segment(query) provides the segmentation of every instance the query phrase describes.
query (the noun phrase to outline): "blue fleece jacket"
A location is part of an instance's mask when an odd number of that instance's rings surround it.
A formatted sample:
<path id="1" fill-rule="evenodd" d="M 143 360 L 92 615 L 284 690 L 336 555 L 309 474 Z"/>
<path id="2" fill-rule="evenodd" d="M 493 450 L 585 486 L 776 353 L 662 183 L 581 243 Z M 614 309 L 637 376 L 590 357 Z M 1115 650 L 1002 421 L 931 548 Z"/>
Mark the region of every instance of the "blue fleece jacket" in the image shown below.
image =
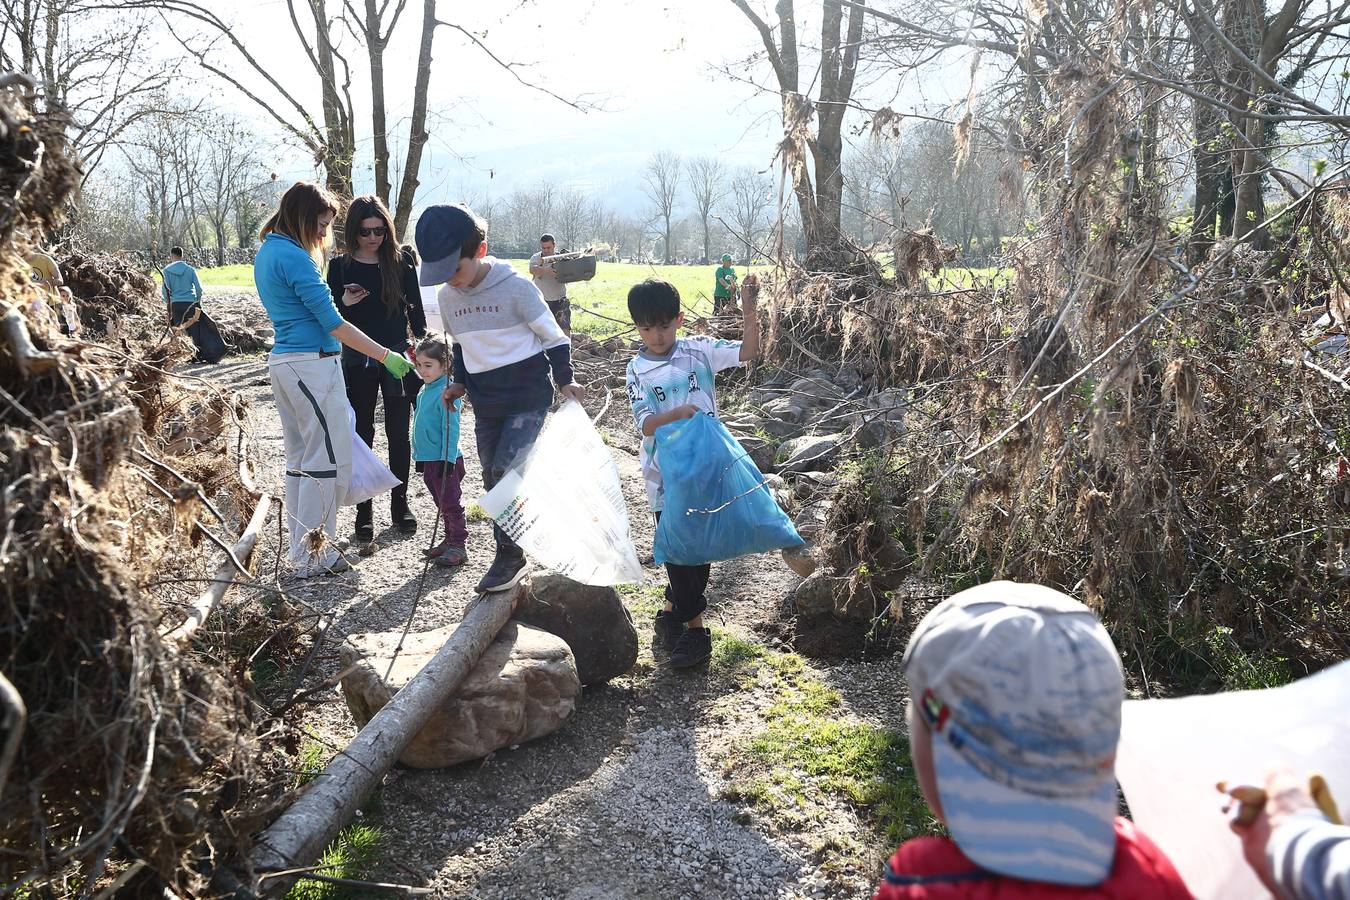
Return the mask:
<path id="1" fill-rule="evenodd" d="M 459 444 L 460 428 L 460 401 L 455 401 L 455 411 L 447 410 L 442 400 L 442 395 L 449 382 L 447 374 L 436 380 L 423 385 L 417 397 L 414 411 L 412 440 L 414 460 L 418 462 L 435 461 L 454 461 L 460 458 Z"/>
<path id="2" fill-rule="evenodd" d="M 172 303 L 183 303 L 196 302 L 202 299 L 203 289 L 195 269 L 183 260 L 177 260 L 172 262 L 163 269 L 163 294 L 166 300 Z"/>
<path id="3" fill-rule="evenodd" d="M 292 238 L 273 232 L 267 235 L 255 257 L 254 274 L 256 289 L 274 328 L 273 353 L 334 351 L 340 350 L 340 342 L 330 333 L 344 322 L 335 306 L 331 292 L 313 258 Z"/>

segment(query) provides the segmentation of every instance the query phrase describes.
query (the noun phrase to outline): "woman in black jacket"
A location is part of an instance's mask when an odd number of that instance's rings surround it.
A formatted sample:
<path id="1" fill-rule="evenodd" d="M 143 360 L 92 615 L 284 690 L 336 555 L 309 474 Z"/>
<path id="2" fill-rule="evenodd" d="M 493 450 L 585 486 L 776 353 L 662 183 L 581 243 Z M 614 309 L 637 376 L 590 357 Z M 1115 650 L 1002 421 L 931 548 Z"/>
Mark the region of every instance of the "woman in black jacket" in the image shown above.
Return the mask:
<path id="1" fill-rule="evenodd" d="M 416 267 L 417 259 L 412 247 L 401 247 L 387 206 L 377 196 L 356 197 L 348 207 L 345 222 L 345 252 L 329 261 L 327 281 L 341 315 L 380 344 L 402 355 L 409 348 L 409 332 L 418 339 L 426 334 L 426 321 L 422 307 Z M 377 395 L 383 393 L 385 430 L 391 471 L 403 483 L 391 493 L 391 521 L 402 533 L 415 533 L 418 524 L 408 508 L 406 492 L 410 466 L 410 412 L 421 382 L 413 375 L 410 380 L 396 378 L 361 354 L 343 351 L 343 367 L 348 399 L 355 413 L 357 433 L 372 446 Z M 358 504 L 355 529 L 358 542 L 369 543 L 374 535 L 372 501 Z"/>

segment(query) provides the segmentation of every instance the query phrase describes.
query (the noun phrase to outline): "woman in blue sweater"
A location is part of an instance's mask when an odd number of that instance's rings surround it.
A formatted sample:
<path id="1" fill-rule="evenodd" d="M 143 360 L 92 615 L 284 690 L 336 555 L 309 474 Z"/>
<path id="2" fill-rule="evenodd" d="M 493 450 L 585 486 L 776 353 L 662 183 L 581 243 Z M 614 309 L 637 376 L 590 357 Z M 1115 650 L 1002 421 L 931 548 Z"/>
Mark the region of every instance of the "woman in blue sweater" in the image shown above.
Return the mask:
<path id="1" fill-rule="evenodd" d="M 319 185 L 300 181 L 285 192 L 275 213 L 262 227 L 254 268 L 255 284 L 274 329 L 274 346 L 267 363 L 283 433 L 286 457 L 285 508 L 290 538 L 288 560 L 298 577 L 339 572 L 351 568 L 334 545 L 318 535 L 320 529 L 331 539 L 336 535 L 336 514 L 351 475 L 351 430 L 339 349 L 344 345 L 381 363 L 393 376 L 401 378 L 413 369 L 407 358 L 386 348 L 343 319 L 320 272 L 319 260 L 339 205 L 335 198 Z"/>

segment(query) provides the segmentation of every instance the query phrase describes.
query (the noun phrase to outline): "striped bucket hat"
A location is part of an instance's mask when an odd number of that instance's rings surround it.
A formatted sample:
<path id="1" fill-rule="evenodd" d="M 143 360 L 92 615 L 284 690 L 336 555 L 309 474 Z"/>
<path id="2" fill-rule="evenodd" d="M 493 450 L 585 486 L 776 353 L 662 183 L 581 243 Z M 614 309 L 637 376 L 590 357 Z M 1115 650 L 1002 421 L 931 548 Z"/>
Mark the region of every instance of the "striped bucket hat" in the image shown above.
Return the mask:
<path id="1" fill-rule="evenodd" d="M 941 807 L 950 833 L 967 857 L 985 869 L 1021 879 L 1080 886 L 1101 883 L 1114 863 L 1116 794 L 1114 762 L 1120 731 L 1124 685 L 1119 657 L 1105 629 L 1087 607 L 1057 591 L 1041 586 L 1002 581 L 985 584 L 952 596 L 929 612 L 912 635 L 903 662 L 914 705 L 932 730 L 933 758 Z"/>

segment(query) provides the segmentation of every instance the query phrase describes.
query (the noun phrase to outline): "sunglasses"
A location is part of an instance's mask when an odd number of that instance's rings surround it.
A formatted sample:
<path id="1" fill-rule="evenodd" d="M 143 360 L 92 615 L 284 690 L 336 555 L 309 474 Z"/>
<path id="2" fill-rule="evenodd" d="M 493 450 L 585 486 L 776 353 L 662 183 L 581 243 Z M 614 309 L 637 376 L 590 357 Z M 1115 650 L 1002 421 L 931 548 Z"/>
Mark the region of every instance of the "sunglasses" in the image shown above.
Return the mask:
<path id="1" fill-rule="evenodd" d="M 363 237 L 377 236 L 384 237 L 388 229 L 384 226 L 377 226 L 372 228 L 360 227 L 358 230 L 360 236 Z"/>

